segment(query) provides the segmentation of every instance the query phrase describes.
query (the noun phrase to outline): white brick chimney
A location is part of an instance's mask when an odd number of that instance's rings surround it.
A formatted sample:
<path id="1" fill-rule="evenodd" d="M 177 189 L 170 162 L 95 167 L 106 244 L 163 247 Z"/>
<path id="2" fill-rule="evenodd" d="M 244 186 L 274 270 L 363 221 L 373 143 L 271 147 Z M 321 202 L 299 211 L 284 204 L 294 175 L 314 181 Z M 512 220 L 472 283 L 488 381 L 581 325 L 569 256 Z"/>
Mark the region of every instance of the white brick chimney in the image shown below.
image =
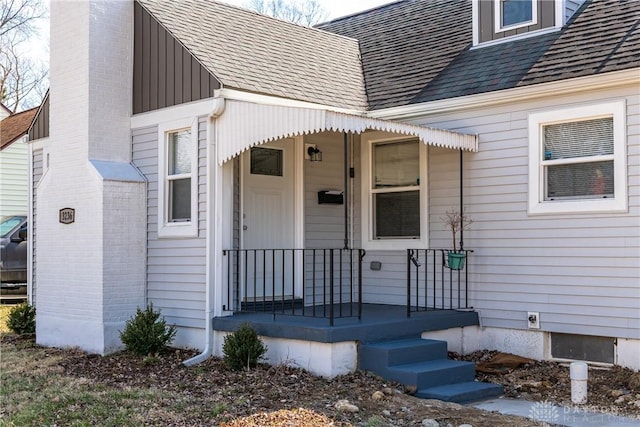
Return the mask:
<path id="1" fill-rule="evenodd" d="M 131 143 L 130 120 L 132 105 L 133 33 L 133 4 L 131 0 L 109 1 L 79 1 L 51 0 L 50 138 L 48 142 L 49 164 L 37 189 L 35 256 L 37 327 L 37 343 L 51 346 L 77 346 L 88 351 L 103 354 L 119 349 L 121 345 L 118 332 L 137 307 L 145 305 L 146 215 L 146 182 L 131 164 Z M 66 225 L 59 221 L 59 211 L 64 208 L 75 209 L 75 222 Z"/>

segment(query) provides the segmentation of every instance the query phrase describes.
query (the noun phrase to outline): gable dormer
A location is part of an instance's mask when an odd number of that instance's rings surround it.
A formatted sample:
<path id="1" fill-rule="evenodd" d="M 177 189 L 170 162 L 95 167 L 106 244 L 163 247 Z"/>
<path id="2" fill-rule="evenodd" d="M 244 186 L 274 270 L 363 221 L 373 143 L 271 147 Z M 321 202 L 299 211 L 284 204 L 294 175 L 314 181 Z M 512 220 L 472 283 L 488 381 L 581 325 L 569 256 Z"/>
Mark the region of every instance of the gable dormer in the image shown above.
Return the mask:
<path id="1" fill-rule="evenodd" d="M 521 38 L 533 36 L 559 30 L 570 18 L 585 0 L 473 0 L 473 46 L 489 45 Z"/>

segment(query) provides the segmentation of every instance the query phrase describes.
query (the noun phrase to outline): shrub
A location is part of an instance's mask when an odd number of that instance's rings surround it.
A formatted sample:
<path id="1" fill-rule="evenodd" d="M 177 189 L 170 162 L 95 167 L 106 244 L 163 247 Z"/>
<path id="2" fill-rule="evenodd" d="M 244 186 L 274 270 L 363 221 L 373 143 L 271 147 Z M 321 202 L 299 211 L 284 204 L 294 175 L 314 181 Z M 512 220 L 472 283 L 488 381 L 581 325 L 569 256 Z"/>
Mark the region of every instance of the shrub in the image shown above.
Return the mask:
<path id="1" fill-rule="evenodd" d="M 24 302 L 12 308 L 9 313 L 7 321 L 7 325 L 10 330 L 17 334 L 22 335 L 35 334 L 35 319 L 36 311 L 35 307 L 26 302 Z"/>
<path id="2" fill-rule="evenodd" d="M 223 347 L 224 361 L 232 370 L 240 370 L 246 367 L 248 369 L 256 367 L 258 362 L 266 352 L 267 348 L 259 338 L 254 328 L 248 323 L 243 323 L 236 332 L 226 336 L 224 340 Z"/>
<path id="3" fill-rule="evenodd" d="M 120 337 L 127 350 L 139 355 L 147 355 L 159 352 L 171 343 L 177 332 L 175 326 L 166 324 L 165 318 L 160 318 L 160 312 L 153 309 L 153 305 L 151 304 L 144 310 L 137 308 L 136 315 L 126 322 L 124 331 L 120 331 Z"/>

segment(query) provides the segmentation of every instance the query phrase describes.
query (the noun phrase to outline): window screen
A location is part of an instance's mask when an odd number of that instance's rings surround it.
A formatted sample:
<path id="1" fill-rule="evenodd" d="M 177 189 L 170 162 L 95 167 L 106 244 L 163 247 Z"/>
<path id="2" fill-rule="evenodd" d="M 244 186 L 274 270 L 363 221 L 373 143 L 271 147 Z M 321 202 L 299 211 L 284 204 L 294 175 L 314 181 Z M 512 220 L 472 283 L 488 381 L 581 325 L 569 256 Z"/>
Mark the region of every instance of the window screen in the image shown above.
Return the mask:
<path id="1" fill-rule="evenodd" d="M 374 222 L 374 237 L 378 239 L 401 238 L 420 238 L 420 195 L 419 186 L 420 182 L 419 145 L 418 141 L 400 141 L 402 142 L 384 143 L 372 145 L 373 167 L 372 195 Z"/>
<path id="2" fill-rule="evenodd" d="M 420 236 L 420 202 L 419 191 L 410 191 L 408 192 L 386 193 L 375 194 L 374 198 L 374 202 L 376 209 L 375 214 L 376 238 L 381 239 L 395 237 L 412 238 L 416 238 Z"/>
<path id="3" fill-rule="evenodd" d="M 546 186 L 545 200 L 614 197 L 613 126 L 613 119 L 609 117 L 589 120 L 547 125 L 543 128 L 544 148 L 544 158 Z"/>
<path id="4" fill-rule="evenodd" d="M 167 149 L 168 153 L 167 172 L 167 201 L 168 213 L 167 217 L 169 222 L 183 222 L 191 220 L 191 167 L 192 158 L 190 153 L 192 149 L 191 130 L 181 130 L 183 131 L 172 132 L 168 134 L 168 145 Z"/>

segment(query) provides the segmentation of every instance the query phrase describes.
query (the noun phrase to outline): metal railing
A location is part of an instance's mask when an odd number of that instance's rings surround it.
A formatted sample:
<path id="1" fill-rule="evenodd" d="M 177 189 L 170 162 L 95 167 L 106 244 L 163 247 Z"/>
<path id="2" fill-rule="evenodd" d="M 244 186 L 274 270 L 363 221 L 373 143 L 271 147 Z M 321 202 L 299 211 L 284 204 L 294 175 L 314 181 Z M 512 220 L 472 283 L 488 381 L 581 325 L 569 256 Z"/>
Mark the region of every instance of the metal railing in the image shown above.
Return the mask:
<path id="1" fill-rule="evenodd" d="M 361 249 L 229 249 L 223 251 L 226 261 L 227 304 L 222 309 L 235 312 L 262 312 L 271 313 L 274 317 L 278 314 L 296 316 L 327 318 L 332 327 L 336 318 L 355 317 L 362 318 L 362 261 L 366 252 Z"/>
<path id="2" fill-rule="evenodd" d="M 412 312 L 449 309 L 468 309 L 468 275 L 470 254 L 474 251 L 468 250 L 459 251 L 460 254 L 464 254 L 465 262 L 460 268 L 449 264 L 448 255 L 450 251 L 445 249 L 408 249 L 407 254 L 407 317 L 410 317 Z"/>

